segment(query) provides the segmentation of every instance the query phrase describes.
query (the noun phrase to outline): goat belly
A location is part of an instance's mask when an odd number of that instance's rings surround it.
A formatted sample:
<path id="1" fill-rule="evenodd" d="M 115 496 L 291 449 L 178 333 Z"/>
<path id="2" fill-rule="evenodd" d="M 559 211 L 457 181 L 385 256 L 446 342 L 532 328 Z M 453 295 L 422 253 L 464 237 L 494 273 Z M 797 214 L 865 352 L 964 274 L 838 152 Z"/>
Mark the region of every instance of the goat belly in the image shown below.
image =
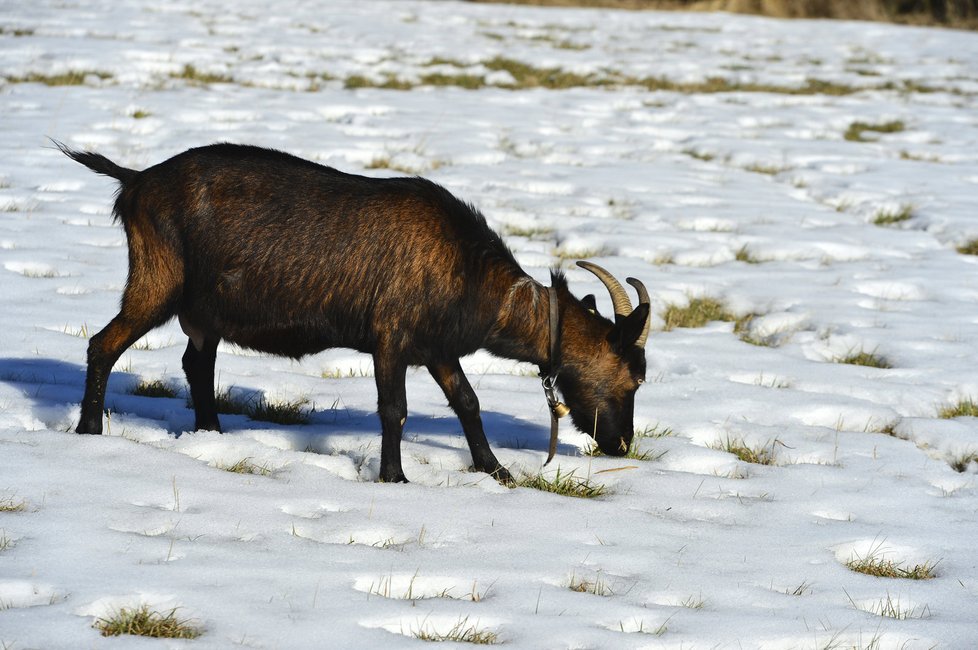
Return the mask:
<path id="1" fill-rule="evenodd" d="M 229 325 L 225 324 L 217 333 L 219 337 L 242 347 L 262 352 L 295 358 L 316 353 L 329 348 L 342 347 L 357 349 L 364 347 L 360 342 L 344 340 L 337 335 L 334 328 L 316 327 L 305 325 L 295 325 L 287 327 L 278 327 L 264 328 Z"/>

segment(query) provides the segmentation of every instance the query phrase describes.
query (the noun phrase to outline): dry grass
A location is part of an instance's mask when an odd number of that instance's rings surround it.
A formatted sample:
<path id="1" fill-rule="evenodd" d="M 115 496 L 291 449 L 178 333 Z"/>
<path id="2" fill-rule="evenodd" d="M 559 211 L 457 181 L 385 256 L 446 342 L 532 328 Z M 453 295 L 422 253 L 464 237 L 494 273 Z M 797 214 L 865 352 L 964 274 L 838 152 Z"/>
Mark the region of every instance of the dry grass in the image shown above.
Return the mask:
<path id="1" fill-rule="evenodd" d="M 169 74 L 172 79 L 181 79 L 197 85 L 207 85 L 215 83 L 230 83 L 234 81 L 232 77 L 226 75 L 201 71 L 191 64 L 186 64 L 181 71 Z"/>
<path id="2" fill-rule="evenodd" d="M 514 237 L 524 237 L 529 239 L 540 238 L 546 238 L 554 234 L 554 228 L 545 226 L 526 226 L 514 224 L 506 224 L 501 228 L 503 236 Z"/>
<path id="3" fill-rule="evenodd" d="M 148 606 L 144 605 L 135 609 L 124 608 L 105 618 L 99 618 L 93 626 L 105 636 L 133 635 L 157 638 L 192 639 L 199 637 L 203 631 L 186 619 L 177 619 L 175 608 L 165 613 L 150 610 Z"/>
<path id="4" fill-rule="evenodd" d="M 410 634 L 416 638 L 424 641 L 439 642 L 456 642 L 469 643 L 477 645 L 492 645 L 498 642 L 498 634 L 488 630 L 479 629 L 478 624 L 469 624 L 469 617 L 461 618 L 452 628 L 445 632 L 440 632 L 422 624 L 418 629 Z"/>
<path id="5" fill-rule="evenodd" d="M 847 568 L 855 572 L 876 577 L 895 578 L 917 580 L 928 580 L 936 577 L 935 567 L 937 563 L 916 564 L 910 567 L 904 567 L 891 560 L 886 559 L 871 551 L 866 557 L 853 556 L 846 564 Z"/>
<path id="6" fill-rule="evenodd" d="M 842 357 L 838 357 L 832 361 L 837 363 L 884 369 L 889 369 L 893 367 L 885 358 L 877 354 L 875 349 L 868 352 L 863 350 L 855 351 L 851 351 Z"/>
<path id="7" fill-rule="evenodd" d="M 0 500 L 0 513 L 7 513 L 24 512 L 27 508 L 27 501 L 23 499 L 16 499 L 13 497 L 2 497 Z"/>
<path id="8" fill-rule="evenodd" d="M 855 608 L 864 611 L 883 617 L 891 618 L 897 620 L 920 619 L 929 618 L 931 614 L 929 606 L 925 605 L 921 606 L 907 606 L 901 603 L 899 598 L 894 599 L 888 594 L 882 599 L 875 603 L 860 605 L 853 600 L 847 593 L 850 601 Z"/>
<path id="9" fill-rule="evenodd" d="M 569 582 L 568 587 L 571 591 L 601 596 L 609 596 L 614 595 L 613 589 L 598 576 L 593 580 L 589 580 L 573 575 Z"/>
<path id="10" fill-rule="evenodd" d="M 735 260 L 747 263 L 748 264 L 757 264 L 761 263 L 761 260 L 753 255 L 746 244 L 738 249 L 735 254 Z"/>
<path id="11" fill-rule="evenodd" d="M 489 82 L 484 75 L 467 71 L 462 67 L 456 72 L 437 71 L 425 74 L 416 80 L 401 78 L 391 73 L 375 77 L 356 74 L 346 77 L 343 84 L 346 89 L 370 88 L 405 91 L 424 86 L 456 87 L 473 90 L 489 87 L 512 90 L 522 90 L 540 88 L 554 90 L 577 88 L 608 88 L 637 87 L 652 91 L 672 92 L 685 94 L 746 93 L 764 93 L 790 95 L 818 95 L 845 96 L 868 91 L 890 91 L 906 93 L 926 93 L 942 91 L 961 94 L 957 89 L 926 86 L 910 81 L 887 81 L 871 86 L 857 86 L 815 78 L 808 78 L 800 85 L 783 85 L 768 83 L 748 82 L 717 76 L 695 81 L 680 81 L 660 76 L 638 77 L 613 70 L 605 70 L 600 73 L 582 74 L 556 67 L 541 67 L 506 57 L 498 56 L 480 63 L 492 72 L 507 71 L 511 76 L 511 80 L 497 80 Z M 752 165 L 749 170 L 774 175 L 790 168 L 776 166 Z M 862 131 L 879 130 L 878 125 L 855 124 L 865 127 Z M 463 65 L 453 62 L 438 65 Z M 230 81 L 219 76 L 215 81 Z M 196 75 L 189 75 L 194 82 Z"/>
<path id="12" fill-rule="evenodd" d="M 938 412 L 938 417 L 944 419 L 948 419 L 965 416 L 972 417 L 978 417 L 978 402 L 975 402 L 973 398 L 968 397 L 960 399 L 954 404 L 942 406 Z"/>
<path id="13" fill-rule="evenodd" d="M 931 25 L 941 25 L 959 28 L 972 29 L 978 28 L 978 6 L 973 2 L 952 2 L 941 0 L 925 3 L 900 2 L 896 0 L 864 0 L 857 2 L 846 0 L 473 0 L 477 2 L 503 2 L 547 6 L 570 7 L 595 7 L 640 10 L 722 11 L 762 15 L 779 18 L 827 18 L 851 20 L 868 20 Z"/>
<path id="14" fill-rule="evenodd" d="M 759 318 L 763 314 L 749 313 L 736 319 L 733 331 L 743 342 L 753 345 L 763 347 L 778 347 L 783 339 L 781 333 L 775 333 L 764 336 L 757 335 L 752 328 L 753 319 Z"/>
<path id="15" fill-rule="evenodd" d="M 77 86 L 84 85 L 89 77 L 94 77 L 102 81 L 113 78 L 112 74 L 107 72 L 94 70 L 73 70 L 68 72 L 53 74 L 29 73 L 23 76 L 7 76 L 5 80 L 9 83 L 40 83 L 49 86 Z"/>
<path id="16" fill-rule="evenodd" d="M 231 465 L 218 464 L 217 468 L 228 472 L 240 474 L 248 474 L 264 476 L 268 476 L 272 473 L 267 464 L 259 465 L 253 462 L 250 457 L 246 457 Z"/>
<path id="17" fill-rule="evenodd" d="M 966 242 L 966 243 L 956 247 L 956 251 L 959 253 L 969 255 L 978 255 L 978 239 L 973 239 Z"/>
<path id="18" fill-rule="evenodd" d="M 763 446 L 750 447 L 741 439 L 727 437 L 725 440 L 715 443 L 712 448 L 734 454 L 740 460 L 748 463 L 762 465 L 774 465 L 776 461 L 774 450 L 775 445 L 779 443 L 777 439 Z"/>
<path id="19" fill-rule="evenodd" d="M 950 467 L 959 473 L 963 473 L 969 470 L 972 464 L 978 463 L 978 452 L 968 452 L 948 460 Z"/>
<path id="20" fill-rule="evenodd" d="M 679 327 L 691 328 L 702 327 L 712 321 L 724 321 L 729 322 L 737 320 L 727 309 L 722 301 L 709 297 L 691 298 L 687 306 L 668 305 L 663 315 L 664 325 L 664 330 L 669 331 Z"/>
<path id="21" fill-rule="evenodd" d="M 844 135 L 844 139 L 848 141 L 863 142 L 872 141 L 877 138 L 868 138 L 864 135 L 869 132 L 880 134 L 885 134 L 901 132 L 905 130 L 905 124 L 901 121 L 897 120 L 880 123 L 869 123 L 858 121 L 851 123 Z"/>

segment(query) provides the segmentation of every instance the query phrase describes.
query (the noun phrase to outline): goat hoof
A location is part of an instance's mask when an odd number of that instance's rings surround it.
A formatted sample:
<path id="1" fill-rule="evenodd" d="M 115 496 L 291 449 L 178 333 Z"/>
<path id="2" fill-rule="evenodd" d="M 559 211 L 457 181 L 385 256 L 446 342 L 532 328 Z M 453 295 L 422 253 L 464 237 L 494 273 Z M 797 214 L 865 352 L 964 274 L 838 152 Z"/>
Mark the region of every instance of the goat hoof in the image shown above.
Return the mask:
<path id="1" fill-rule="evenodd" d="M 510 472 L 504 467 L 497 464 L 495 468 L 484 470 L 498 482 L 503 485 L 514 485 L 515 481 Z"/>
<path id="2" fill-rule="evenodd" d="M 102 434 L 101 421 L 96 425 L 82 421 L 81 421 L 75 429 L 75 433 L 79 434 L 100 435 Z"/>
<path id="3" fill-rule="evenodd" d="M 381 476 L 379 480 L 383 483 L 409 483 L 408 479 L 407 479 L 403 473 L 398 473 L 391 476 Z"/>

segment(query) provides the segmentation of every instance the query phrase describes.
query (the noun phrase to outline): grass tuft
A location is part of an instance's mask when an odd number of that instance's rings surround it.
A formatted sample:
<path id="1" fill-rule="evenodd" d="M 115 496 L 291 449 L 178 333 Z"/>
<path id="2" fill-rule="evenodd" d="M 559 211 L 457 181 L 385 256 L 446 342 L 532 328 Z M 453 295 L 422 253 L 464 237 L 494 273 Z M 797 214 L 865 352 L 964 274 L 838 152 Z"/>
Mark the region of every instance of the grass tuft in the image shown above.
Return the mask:
<path id="1" fill-rule="evenodd" d="M 978 255 L 978 239 L 973 239 L 966 242 L 966 243 L 956 247 L 956 251 L 961 254 L 972 255 Z"/>
<path id="2" fill-rule="evenodd" d="M 250 457 L 246 457 L 231 465 L 218 464 L 217 468 L 228 472 L 240 474 L 248 474 L 264 476 L 268 476 L 272 473 L 266 464 L 258 465 L 253 462 Z"/>
<path id="3" fill-rule="evenodd" d="M 186 619 L 178 619 L 175 614 L 176 608 L 164 613 L 150 610 L 148 606 L 143 605 L 136 609 L 123 608 L 106 618 L 99 618 L 93 626 L 106 636 L 132 635 L 159 638 L 193 639 L 199 637 L 203 631 Z"/>
<path id="4" fill-rule="evenodd" d="M 4 512 L 9 513 L 26 511 L 27 507 L 27 501 L 23 499 L 18 500 L 12 497 L 4 497 L 0 499 L 0 513 Z"/>
<path id="5" fill-rule="evenodd" d="M 310 409 L 304 408 L 309 404 L 309 400 L 305 398 L 284 402 L 269 402 L 263 394 L 256 393 L 246 396 L 232 395 L 230 387 L 216 391 L 215 396 L 216 408 L 219 413 L 229 414 L 246 415 L 254 420 L 264 421 L 287 425 L 308 424 L 310 420 Z M 192 401 L 188 399 L 188 408 L 193 408 Z"/>
<path id="6" fill-rule="evenodd" d="M 876 577 L 895 578 L 917 580 L 928 580 L 936 577 L 935 569 L 937 564 L 929 562 L 922 564 L 916 564 L 911 567 L 905 567 L 883 557 L 877 553 L 878 547 L 871 550 L 866 556 L 860 557 L 855 555 L 846 562 L 846 567 L 855 572 Z"/>
<path id="7" fill-rule="evenodd" d="M 848 141 L 864 142 L 876 140 L 874 138 L 868 138 L 864 136 L 868 132 L 879 133 L 884 134 L 901 132 L 905 130 L 905 125 L 903 121 L 896 120 L 882 123 L 869 123 L 858 121 L 851 123 L 845 132 L 843 138 Z"/>
<path id="8" fill-rule="evenodd" d="M 755 334 L 752 329 L 752 324 L 755 318 L 759 318 L 763 314 L 749 313 L 736 319 L 733 331 L 742 341 L 755 346 L 764 347 L 778 347 L 779 343 L 779 336 L 777 333 L 765 336 L 760 336 Z"/>
<path id="9" fill-rule="evenodd" d="M 229 83 L 233 82 L 233 78 L 229 76 L 220 74 L 204 72 L 199 70 L 191 64 L 185 64 L 183 68 L 180 72 L 171 73 L 170 77 L 174 79 L 182 79 L 196 84 Z"/>
<path id="10" fill-rule="evenodd" d="M 572 575 L 568 587 L 571 591 L 601 596 L 609 596 L 614 595 L 614 591 L 608 584 L 597 577 L 593 580 L 589 580 L 577 577 Z"/>
<path id="11" fill-rule="evenodd" d="M 709 162 L 715 159 L 716 155 L 713 153 L 692 148 L 686 148 L 679 152 L 698 160 L 705 162 Z"/>
<path id="12" fill-rule="evenodd" d="M 488 70 L 508 72 L 514 79 L 514 83 L 502 84 L 502 87 L 513 89 L 543 88 L 552 89 L 560 89 L 609 85 L 610 81 L 590 75 L 583 75 L 567 71 L 560 68 L 543 68 L 505 57 L 497 56 L 483 63 Z"/>
<path id="13" fill-rule="evenodd" d="M 304 398 L 289 402 L 269 402 L 263 395 L 252 403 L 248 414 L 251 419 L 289 425 L 309 424 L 310 419 L 309 410 L 305 408 L 309 401 Z"/>
<path id="14" fill-rule="evenodd" d="M 634 633 L 649 634 L 658 637 L 664 635 L 668 630 L 668 625 L 669 621 L 672 617 L 671 616 L 657 626 L 658 627 L 646 629 L 644 620 L 638 621 L 638 625 L 631 624 L 626 632 L 625 621 L 619 621 L 619 628 L 624 633 Z"/>
<path id="15" fill-rule="evenodd" d="M 978 417 L 978 402 L 975 402 L 973 398 L 968 397 L 960 399 L 956 404 L 942 406 L 939 410 L 938 417 L 942 419 L 948 419 L 965 416 L 974 417 Z"/>
<path id="16" fill-rule="evenodd" d="M 669 451 L 656 452 L 652 450 L 643 451 L 639 451 L 639 440 L 643 438 L 657 439 L 676 435 L 674 429 L 667 427 L 660 427 L 658 423 L 654 425 L 648 425 L 642 429 L 636 429 L 634 433 L 634 437 L 629 449 L 622 458 L 641 461 L 656 461 L 661 459 Z M 596 444 L 592 444 L 583 454 L 592 457 L 599 457 L 604 455 Z"/>
<path id="17" fill-rule="evenodd" d="M 959 473 L 967 472 L 971 468 L 972 464 L 978 464 L 978 452 L 969 452 L 948 460 L 950 467 Z"/>
<path id="18" fill-rule="evenodd" d="M 480 75 L 463 73 L 455 73 L 453 74 L 436 72 L 423 75 L 420 80 L 420 84 L 426 86 L 442 86 L 457 87 L 469 90 L 475 90 L 480 89 L 486 86 L 486 82 L 484 77 Z"/>
<path id="19" fill-rule="evenodd" d="M 675 431 L 670 427 L 661 427 L 658 423 L 653 425 L 646 425 L 644 428 L 635 430 L 634 435 L 634 439 L 645 438 L 651 438 L 656 439 L 675 436 Z"/>
<path id="20" fill-rule="evenodd" d="M 744 167 L 744 170 L 755 173 L 774 176 L 792 169 L 791 166 L 767 164 L 758 162 L 756 163 L 751 163 Z"/>
<path id="21" fill-rule="evenodd" d="M 877 602 L 870 604 L 858 605 L 850 596 L 849 599 L 855 608 L 864 611 L 883 617 L 891 618 L 897 620 L 919 619 L 930 618 L 930 612 L 929 606 L 925 605 L 921 607 L 916 606 L 908 607 L 901 604 L 899 598 L 893 599 L 888 592 L 886 597 Z"/>
<path id="22" fill-rule="evenodd" d="M 738 249 L 735 254 L 735 260 L 751 264 L 757 264 L 761 263 L 761 260 L 753 255 L 746 244 Z"/>
<path id="23" fill-rule="evenodd" d="M 702 298 L 691 298 L 687 306 L 668 305 L 663 315 L 665 332 L 680 327 L 691 328 L 702 327 L 712 321 L 724 321 L 728 322 L 736 320 L 721 301 L 708 297 Z"/>
<path id="24" fill-rule="evenodd" d="M 564 496 L 569 496 L 579 498 L 595 498 L 609 494 L 609 489 L 604 484 L 594 483 L 588 478 L 582 479 L 575 476 L 575 470 L 562 475 L 559 467 L 552 479 L 540 474 L 529 476 L 525 476 L 515 482 L 513 487 L 523 487 L 535 489 Z"/>
<path id="25" fill-rule="evenodd" d="M 490 645 L 498 643 L 498 634 L 492 631 L 479 629 L 477 624 L 469 624 L 469 617 L 461 618 L 452 628 L 445 632 L 439 632 L 422 624 L 418 630 L 412 632 L 412 636 L 420 640 L 435 642 L 458 642 L 471 643 L 477 645 Z"/>
<path id="26" fill-rule="evenodd" d="M 409 90 L 415 87 L 415 84 L 399 79 L 393 75 L 387 75 L 381 80 L 375 80 L 362 75 L 351 75 L 344 80 L 344 87 L 347 89 L 376 88 L 392 90 Z"/>
<path id="27" fill-rule="evenodd" d="M 793 589 L 786 589 L 784 594 L 795 596 L 800 596 L 812 593 L 812 585 L 806 580 L 801 583 Z"/>
<path id="28" fill-rule="evenodd" d="M 524 237 L 529 239 L 538 238 L 544 238 L 553 234 L 555 230 L 551 227 L 543 226 L 526 226 L 511 224 L 505 224 L 502 228 L 502 232 L 504 236 L 515 237 Z"/>
<path id="29" fill-rule="evenodd" d="M 689 609 L 702 609 L 705 607 L 706 601 L 701 595 L 693 596 L 695 595 L 691 595 L 677 604 L 680 606 Z"/>
<path id="30" fill-rule="evenodd" d="M 844 356 L 834 359 L 834 363 L 838 363 L 883 369 L 889 369 L 893 367 L 887 359 L 877 354 L 875 350 L 867 352 L 862 350 L 856 351 L 851 351 Z"/>
<path id="31" fill-rule="evenodd" d="M 57 74 L 50 74 L 30 73 L 24 76 L 5 77 L 8 83 L 39 83 L 49 86 L 77 86 L 84 85 L 89 77 L 95 77 L 103 81 L 113 78 L 112 74 L 107 72 L 90 70 L 74 70 Z"/>
<path id="32" fill-rule="evenodd" d="M 876 212 L 873 217 L 872 224 L 880 226 L 886 226 L 907 221 L 913 217 L 914 207 L 912 204 L 904 204 L 894 210 L 882 209 Z"/>
<path id="33" fill-rule="evenodd" d="M 160 379 L 156 379 L 149 381 L 142 380 L 129 392 L 133 395 L 155 398 L 174 398 L 178 396 L 177 391 Z"/>
<path id="34" fill-rule="evenodd" d="M 780 442 L 776 439 L 765 446 L 753 447 L 749 447 L 742 439 L 738 439 L 727 437 L 724 441 L 720 441 L 714 444 L 712 448 L 734 454 L 738 458 L 742 461 L 753 464 L 766 465 L 774 465 L 776 461 L 774 450 L 774 446 Z"/>

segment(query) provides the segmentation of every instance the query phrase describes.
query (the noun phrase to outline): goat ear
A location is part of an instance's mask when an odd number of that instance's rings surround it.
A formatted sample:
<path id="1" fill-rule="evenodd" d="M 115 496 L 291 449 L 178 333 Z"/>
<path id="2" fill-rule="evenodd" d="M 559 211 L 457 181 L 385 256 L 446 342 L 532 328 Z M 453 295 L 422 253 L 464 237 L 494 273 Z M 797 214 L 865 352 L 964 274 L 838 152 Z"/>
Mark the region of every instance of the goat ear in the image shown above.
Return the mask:
<path id="1" fill-rule="evenodd" d="M 634 345 L 644 331 L 645 324 L 649 316 L 650 305 L 646 302 L 636 307 L 630 315 L 624 318 L 620 318 L 613 328 L 609 338 L 610 341 L 615 348 L 620 351 L 624 351 L 629 349 Z"/>
<path id="2" fill-rule="evenodd" d="M 596 297 L 592 294 L 588 294 L 581 299 L 582 305 L 589 311 L 597 315 Z"/>

